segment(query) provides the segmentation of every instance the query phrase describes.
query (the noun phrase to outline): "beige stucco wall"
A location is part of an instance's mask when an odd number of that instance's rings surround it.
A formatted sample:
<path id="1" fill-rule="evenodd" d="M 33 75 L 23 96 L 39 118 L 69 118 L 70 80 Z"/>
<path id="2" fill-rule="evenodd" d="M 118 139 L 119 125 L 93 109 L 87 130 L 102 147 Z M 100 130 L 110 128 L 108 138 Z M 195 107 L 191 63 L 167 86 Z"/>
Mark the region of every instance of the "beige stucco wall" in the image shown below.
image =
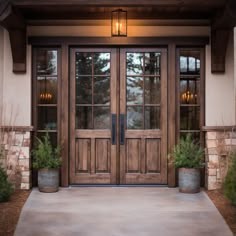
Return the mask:
<path id="1" fill-rule="evenodd" d="M 27 48 L 27 74 L 14 74 L 12 71 L 13 67 L 12 56 L 8 32 L 4 29 L 3 36 L 3 46 L 4 50 L 3 61 L 3 104 L 5 116 L 4 120 L 5 120 L 4 125 L 27 126 L 31 126 L 31 48 L 29 45 Z"/>
<path id="2" fill-rule="evenodd" d="M 3 96 L 2 96 L 3 80 L 3 29 L 4 28 L 0 27 L 0 109 L 2 106 L 2 100 Z"/>
<path id="3" fill-rule="evenodd" d="M 235 38 L 233 32 L 230 36 L 229 43 L 227 48 L 226 59 L 226 70 L 224 74 L 211 74 L 211 49 L 209 45 L 206 46 L 206 108 L 205 106 L 206 113 L 206 126 L 226 126 L 235 125 L 235 87 L 234 52 L 234 42 Z"/>

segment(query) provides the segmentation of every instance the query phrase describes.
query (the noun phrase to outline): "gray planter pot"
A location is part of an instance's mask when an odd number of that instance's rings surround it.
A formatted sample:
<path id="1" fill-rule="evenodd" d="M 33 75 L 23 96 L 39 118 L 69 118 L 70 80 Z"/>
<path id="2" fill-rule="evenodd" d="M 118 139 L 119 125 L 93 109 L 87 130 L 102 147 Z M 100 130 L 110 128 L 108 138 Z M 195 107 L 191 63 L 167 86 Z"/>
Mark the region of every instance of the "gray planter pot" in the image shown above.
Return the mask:
<path id="1" fill-rule="evenodd" d="M 179 168 L 178 177 L 179 175 L 179 191 L 183 193 L 196 193 L 200 192 L 200 169 L 196 168 Z"/>
<path id="2" fill-rule="evenodd" d="M 50 193 L 55 192 L 57 192 L 59 188 L 59 169 L 52 169 L 44 168 L 38 170 L 38 187 L 40 192 Z"/>

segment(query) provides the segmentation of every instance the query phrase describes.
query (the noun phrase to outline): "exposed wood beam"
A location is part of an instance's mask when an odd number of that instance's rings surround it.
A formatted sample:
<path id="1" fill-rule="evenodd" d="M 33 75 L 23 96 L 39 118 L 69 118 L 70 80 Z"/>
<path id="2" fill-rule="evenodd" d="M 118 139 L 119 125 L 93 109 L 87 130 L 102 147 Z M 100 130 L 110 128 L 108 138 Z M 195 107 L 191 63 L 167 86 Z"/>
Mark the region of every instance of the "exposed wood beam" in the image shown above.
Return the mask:
<path id="1" fill-rule="evenodd" d="M 217 13 L 215 17 L 212 22 L 211 43 L 211 69 L 212 73 L 224 73 L 225 71 L 225 66 L 226 52 L 230 33 L 234 26 L 236 26 L 236 1 L 234 0 L 228 0 L 228 1 L 224 9 L 221 13 Z"/>
<path id="2" fill-rule="evenodd" d="M 134 0 L 136 1 L 130 0 L 118 0 L 120 1 L 114 0 L 67 0 L 49 0 L 51 1 L 45 0 L 36 1 L 34 0 L 12 0 L 13 4 L 19 6 L 43 6 L 41 5 L 49 6 L 58 5 L 89 6 L 175 6 L 201 6 L 205 7 L 209 6 L 218 7 L 222 6 L 225 4 L 226 0 L 207 0 L 209 1 L 203 0 L 144 0 Z"/>
<path id="3" fill-rule="evenodd" d="M 0 5 L 0 25 L 7 29 L 9 33 L 13 62 L 13 72 L 16 73 L 25 73 L 26 71 L 26 37 L 27 39 L 26 32 L 26 26 L 24 22 L 24 20 L 20 13 L 15 9 L 13 7 L 10 2 L 11 1 L 6 1 L 4 4 Z"/>
<path id="4" fill-rule="evenodd" d="M 230 32 L 230 30 L 228 29 L 218 29 L 216 30 L 212 30 L 211 35 L 211 72 L 214 73 L 224 73 L 225 71 L 225 64 L 226 52 L 229 38 Z"/>

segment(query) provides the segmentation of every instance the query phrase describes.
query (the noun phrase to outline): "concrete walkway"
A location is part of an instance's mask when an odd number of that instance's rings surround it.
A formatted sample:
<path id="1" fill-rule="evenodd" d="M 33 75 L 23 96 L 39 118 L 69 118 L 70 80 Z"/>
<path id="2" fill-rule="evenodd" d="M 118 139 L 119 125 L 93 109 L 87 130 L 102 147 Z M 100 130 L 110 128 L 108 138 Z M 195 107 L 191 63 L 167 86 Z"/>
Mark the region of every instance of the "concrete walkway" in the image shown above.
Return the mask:
<path id="1" fill-rule="evenodd" d="M 45 194 L 41 193 L 36 189 L 33 190 L 24 207 L 19 220 L 15 234 L 15 236 L 115 236 L 231 236 L 233 235 L 220 214 L 204 192 L 196 194 L 180 194 L 177 189 L 152 187 L 100 187 L 94 188 L 79 187 L 75 188 L 60 189 L 59 193 Z"/>

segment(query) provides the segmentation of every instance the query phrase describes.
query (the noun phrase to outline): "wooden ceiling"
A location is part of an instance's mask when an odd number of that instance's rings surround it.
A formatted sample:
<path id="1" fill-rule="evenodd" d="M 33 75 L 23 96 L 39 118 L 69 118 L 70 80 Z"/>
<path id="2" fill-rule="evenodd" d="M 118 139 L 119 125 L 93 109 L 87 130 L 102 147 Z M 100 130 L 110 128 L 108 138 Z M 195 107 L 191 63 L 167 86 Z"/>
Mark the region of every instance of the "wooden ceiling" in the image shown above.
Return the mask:
<path id="1" fill-rule="evenodd" d="M 236 0 L 0 0 L 0 25 L 6 28 L 9 32 L 12 49 L 13 59 L 13 71 L 18 72 L 25 72 L 26 68 L 26 44 L 27 38 L 26 31 L 26 27 L 33 22 L 52 22 L 52 20 L 91 20 L 98 19 L 102 20 L 109 19 L 112 10 L 120 8 L 128 11 L 128 19 L 134 19 L 163 20 L 169 20 L 170 24 L 175 20 L 195 20 L 206 20 L 212 28 L 212 48 L 216 51 L 212 58 L 213 63 L 212 68 L 212 72 L 223 72 L 225 67 L 221 64 L 224 63 L 225 48 L 220 46 L 223 40 L 228 40 L 229 32 L 236 23 Z"/>
<path id="2" fill-rule="evenodd" d="M 110 12 L 115 9 L 120 8 L 128 11 L 128 18 L 131 19 L 210 19 L 220 12 L 226 4 L 227 0 L 134 0 L 115 0 L 111 1 L 105 0 L 40 0 L 13 0 L 12 5 L 19 10 L 26 20 L 35 19 L 105 19 L 110 18 Z"/>

